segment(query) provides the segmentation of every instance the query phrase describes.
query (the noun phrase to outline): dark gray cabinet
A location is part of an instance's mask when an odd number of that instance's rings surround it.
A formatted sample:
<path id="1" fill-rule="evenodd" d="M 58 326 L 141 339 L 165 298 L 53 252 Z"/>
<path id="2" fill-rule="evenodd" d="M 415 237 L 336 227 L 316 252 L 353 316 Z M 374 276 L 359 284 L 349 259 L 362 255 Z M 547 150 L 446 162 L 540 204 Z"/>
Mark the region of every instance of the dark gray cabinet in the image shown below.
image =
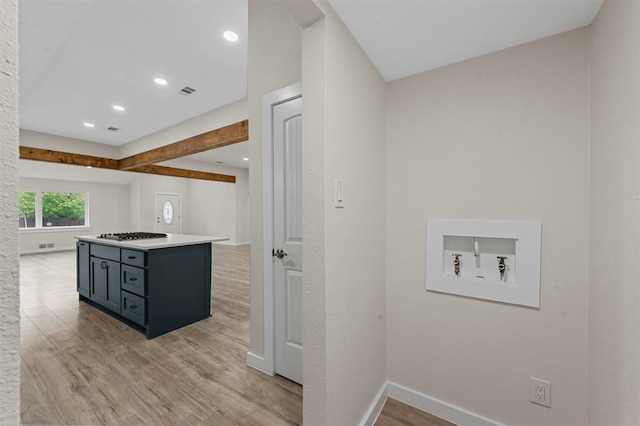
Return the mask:
<path id="1" fill-rule="evenodd" d="M 122 315 L 131 321 L 141 326 L 146 326 L 146 302 L 145 298 L 136 295 L 123 290 L 121 297 L 122 297 Z"/>
<path id="2" fill-rule="evenodd" d="M 121 297 L 120 292 L 120 251 L 118 248 L 94 244 L 89 244 L 89 296 L 85 296 L 94 302 L 117 313 L 120 312 Z M 78 287 L 82 286 L 79 281 Z"/>
<path id="3" fill-rule="evenodd" d="M 121 267 L 121 289 L 136 294 L 143 297 L 146 296 L 146 269 L 123 264 Z"/>
<path id="4" fill-rule="evenodd" d="M 77 290 L 79 294 L 85 297 L 90 297 L 90 266 L 89 243 L 80 241 L 76 243 L 77 249 L 77 260 L 76 264 L 77 268 Z"/>
<path id="5" fill-rule="evenodd" d="M 120 284 L 120 263 L 116 261 L 90 256 L 90 293 L 89 298 L 95 302 L 115 312 L 120 312 L 120 305 L 121 301 L 120 294 L 121 289 Z"/>
<path id="6" fill-rule="evenodd" d="M 77 287 L 80 299 L 108 313 L 144 333 L 149 339 L 201 320 L 210 317 L 211 281 L 211 243 L 201 243 L 189 245 L 151 249 L 144 251 L 107 244 L 79 241 L 77 245 L 78 279 Z"/>

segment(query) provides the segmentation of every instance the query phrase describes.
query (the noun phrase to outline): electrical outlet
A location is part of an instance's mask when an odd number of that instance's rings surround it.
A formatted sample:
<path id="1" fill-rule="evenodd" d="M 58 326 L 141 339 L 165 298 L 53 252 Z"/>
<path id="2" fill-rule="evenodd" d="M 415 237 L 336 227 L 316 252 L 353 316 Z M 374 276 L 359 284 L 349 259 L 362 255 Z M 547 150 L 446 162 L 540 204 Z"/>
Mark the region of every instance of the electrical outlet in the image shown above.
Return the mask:
<path id="1" fill-rule="evenodd" d="M 544 380 L 531 376 L 530 379 L 530 393 L 529 397 L 531 402 L 537 404 L 551 408 L 551 382 Z"/>

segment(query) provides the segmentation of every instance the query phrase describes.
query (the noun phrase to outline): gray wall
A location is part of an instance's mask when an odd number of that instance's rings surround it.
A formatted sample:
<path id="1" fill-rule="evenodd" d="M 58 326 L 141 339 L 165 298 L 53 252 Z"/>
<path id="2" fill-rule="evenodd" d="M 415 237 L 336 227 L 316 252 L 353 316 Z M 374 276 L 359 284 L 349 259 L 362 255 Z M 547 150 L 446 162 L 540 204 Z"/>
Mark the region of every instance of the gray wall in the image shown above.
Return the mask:
<path id="1" fill-rule="evenodd" d="M 251 326 L 250 337 L 251 353 L 260 356 L 264 355 L 264 327 L 263 314 L 264 310 L 262 212 L 262 96 L 273 91 L 297 82 L 301 81 L 301 27 L 282 6 L 279 1 L 259 1 L 249 0 L 248 81 L 249 139 L 249 157 L 251 161 L 251 169 L 249 178 L 250 206 L 249 210 L 251 251 L 251 309 L 250 318 Z"/>
<path id="2" fill-rule="evenodd" d="M 591 189 L 589 334 L 589 422 L 593 424 L 640 425 L 640 163 L 640 3 L 636 1 L 605 1 L 591 27 L 591 142 L 590 185 Z"/>
<path id="3" fill-rule="evenodd" d="M 18 10 L 17 1 L 0 1 L 0 79 L 0 241 L 0 384 L 0 424 L 19 424 L 20 420 L 19 382 L 20 378 L 19 335 L 19 288 L 18 265 L 18 236 L 16 224 L 18 213 L 18 175 L 17 171 L 18 155 L 18 25 Z"/>
<path id="4" fill-rule="evenodd" d="M 317 154 L 310 158 L 303 150 L 305 196 L 319 201 L 309 208 L 305 208 L 303 218 L 306 227 L 323 236 L 311 246 L 305 239 L 305 266 L 318 274 L 305 276 L 304 339 L 324 339 L 324 353 L 314 354 L 315 358 L 325 357 L 324 366 L 312 367 L 310 362 L 305 363 L 305 378 L 320 376 L 317 385 L 325 384 L 321 389 L 309 390 L 305 381 L 305 424 L 358 424 L 386 380 L 386 296 L 385 292 L 387 199 L 386 194 L 386 85 L 381 76 L 342 22 L 326 2 L 316 2 L 324 15 L 324 38 L 315 42 L 324 44 L 324 58 L 308 58 L 319 69 L 309 70 L 306 66 L 307 50 L 303 51 L 304 59 L 305 102 L 325 106 L 322 112 L 316 106 L 304 119 L 319 122 L 324 119 L 313 140 L 304 142 L 305 146 L 320 144 L 314 150 Z M 313 77 L 323 72 L 324 93 L 316 87 L 315 96 L 306 96 L 308 72 Z M 334 180 L 343 180 L 345 209 L 334 208 Z M 315 397 L 326 400 L 325 411 L 314 410 L 307 395 L 315 391 Z M 324 319 L 310 314 L 324 308 Z M 317 52 L 311 39 L 304 47 Z M 317 295 L 323 288 L 325 294 Z"/>
<path id="5" fill-rule="evenodd" d="M 588 247 L 589 172 L 588 167 L 589 114 L 588 29 L 584 28 L 392 82 L 388 86 L 388 206 L 387 241 L 388 379 L 393 382 L 506 424 L 585 424 L 587 417 Z M 542 220 L 541 302 L 539 310 L 425 291 L 425 235 L 427 218 Z M 552 407 L 548 409 L 529 403 L 528 384 L 531 375 L 552 381 Z"/>

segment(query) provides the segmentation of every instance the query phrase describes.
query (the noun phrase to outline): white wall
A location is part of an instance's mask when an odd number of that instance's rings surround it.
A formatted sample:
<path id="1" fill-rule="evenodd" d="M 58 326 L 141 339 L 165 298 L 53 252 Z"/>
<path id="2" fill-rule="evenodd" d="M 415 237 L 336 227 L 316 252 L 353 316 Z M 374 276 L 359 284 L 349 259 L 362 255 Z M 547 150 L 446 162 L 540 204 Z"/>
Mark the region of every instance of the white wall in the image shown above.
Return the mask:
<path id="1" fill-rule="evenodd" d="M 246 211 L 238 213 L 238 184 L 222 182 L 179 178 L 147 174 L 141 174 L 131 186 L 131 229 L 140 231 L 155 232 L 155 193 L 172 193 L 181 195 L 182 210 L 182 234 L 205 235 L 230 238 L 225 244 L 235 245 L 247 241 L 238 239 L 238 220 L 246 217 Z M 246 188 L 246 171 L 239 169 L 234 169 L 242 187 Z M 241 228 L 241 232 L 247 233 L 246 226 Z M 247 203 L 245 196 L 244 207 Z"/>
<path id="2" fill-rule="evenodd" d="M 391 381 L 505 424 L 585 424 L 587 420 L 587 361 L 589 225 L 588 160 L 589 115 L 588 30 L 584 28 L 389 83 L 388 88 L 388 118 L 387 249 L 388 377 Z M 425 291 L 425 235 L 427 218 L 498 219 L 542 220 L 541 299 L 540 310 Z M 552 381 L 552 409 L 529 403 L 529 375 Z"/>
<path id="3" fill-rule="evenodd" d="M 221 182 L 196 180 L 199 184 L 190 186 L 190 202 L 189 211 L 191 215 L 186 218 L 190 223 L 188 232 L 184 227 L 183 233 L 192 233 L 198 235 L 204 235 L 223 236 L 231 239 L 227 242 L 223 242 L 219 244 L 241 245 L 249 243 L 249 170 L 192 160 L 185 158 L 181 158 L 161 163 L 166 166 L 236 176 L 236 184 Z M 214 208 L 213 216 L 204 219 L 201 215 L 203 207 Z M 218 195 L 230 200 L 229 204 L 221 204 Z M 205 222 L 212 221 L 220 221 L 217 225 Z M 227 220 L 219 215 L 230 216 Z M 226 191 L 232 195 L 221 195 Z M 218 230 L 216 234 L 210 234 L 214 230 Z M 221 223 L 228 224 L 223 227 Z"/>
<path id="4" fill-rule="evenodd" d="M 189 202 L 183 232 L 187 234 L 217 236 L 230 238 L 229 244 L 236 244 L 237 240 L 236 213 L 236 185 L 228 183 L 199 180 L 189 180 Z"/>
<path id="5" fill-rule="evenodd" d="M 249 221 L 250 211 L 249 173 L 249 169 L 245 169 L 243 170 L 239 170 L 236 174 L 235 192 L 236 196 L 236 244 L 239 245 L 250 244 L 250 225 Z"/>
<path id="6" fill-rule="evenodd" d="M 591 186 L 589 354 L 589 423 L 595 425 L 640 425 L 640 149 L 640 4 L 636 1 L 605 1 L 591 27 Z"/>
<path id="7" fill-rule="evenodd" d="M 18 126 L 19 122 L 18 105 L 18 1 L 1 1 L 0 6 L 0 79 L 0 241 L 0 382 L 0 424 L 20 424 L 20 394 L 19 312 L 18 235 L 16 224 L 18 213 L 18 175 L 17 171 L 18 157 Z"/>
<path id="8" fill-rule="evenodd" d="M 188 211 L 191 198 L 189 190 L 189 179 L 179 178 L 148 174 L 141 174 L 137 181 L 137 186 L 134 192 L 140 197 L 136 200 L 132 200 L 131 228 L 136 231 L 147 232 L 155 232 L 155 193 L 163 193 L 180 194 L 182 207 L 182 229 L 184 234 L 191 225 L 188 215 L 183 214 Z M 133 212 L 137 212 L 139 216 L 133 216 Z"/>
<path id="9" fill-rule="evenodd" d="M 326 366 L 326 412 L 319 418 L 305 418 L 305 424 L 356 424 L 361 420 L 386 379 L 386 288 L 385 284 L 386 264 L 386 177 L 386 87 L 383 79 L 339 18 L 326 2 L 316 2 L 325 15 L 325 94 L 324 158 L 309 159 L 306 168 L 318 166 L 324 175 L 324 188 L 313 188 L 323 193 L 324 234 Z M 334 208 L 334 183 L 336 179 L 344 181 L 344 209 Z M 304 216 L 305 226 L 312 226 L 317 216 L 313 211 Z M 313 329 L 311 324 L 304 331 Z"/>
<path id="10" fill-rule="evenodd" d="M 303 260 L 304 269 L 303 286 L 303 335 L 304 339 L 303 362 L 303 423 L 308 424 L 322 424 L 327 416 L 326 298 L 325 285 L 325 179 L 324 171 L 325 127 L 325 20 L 321 20 L 303 30 L 302 68 L 303 78 L 303 148 L 302 152 L 303 172 L 303 239 L 304 243 Z"/>
<path id="11" fill-rule="evenodd" d="M 130 200 L 129 185 L 118 185 L 101 183 L 79 182 L 49 179 L 38 179 L 21 177 L 20 182 L 20 190 L 36 190 L 62 192 L 83 192 L 88 193 L 89 209 L 89 227 L 65 231 L 60 229 L 40 231 L 30 230 L 20 231 L 20 254 L 71 249 L 75 249 L 75 235 L 90 235 L 114 232 L 128 232 L 130 228 Z M 39 249 L 40 243 L 54 243 L 54 249 Z"/>
<path id="12" fill-rule="evenodd" d="M 20 129 L 20 145 L 31 147 L 65 152 L 78 153 L 100 157 L 104 157 L 114 159 L 118 158 L 118 148 L 114 146 L 81 140 L 28 130 Z"/>
<path id="13" fill-rule="evenodd" d="M 297 82 L 301 81 L 301 27 L 277 1 L 249 0 L 248 81 L 249 139 L 249 157 L 251 161 L 251 169 L 249 177 L 250 207 L 251 273 L 251 307 L 250 320 L 251 326 L 250 335 L 251 353 L 260 356 L 264 355 L 263 281 L 262 194 L 262 119 L 261 104 L 263 95 Z"/>
<path id="14" fill-rule="evenodd" d="M 117 158 L 123 158 L 175 142 L 247 119 L 247 99 L 245 98 L 233 103 L 177 124 L 126 144 L 119 147 Z"/>

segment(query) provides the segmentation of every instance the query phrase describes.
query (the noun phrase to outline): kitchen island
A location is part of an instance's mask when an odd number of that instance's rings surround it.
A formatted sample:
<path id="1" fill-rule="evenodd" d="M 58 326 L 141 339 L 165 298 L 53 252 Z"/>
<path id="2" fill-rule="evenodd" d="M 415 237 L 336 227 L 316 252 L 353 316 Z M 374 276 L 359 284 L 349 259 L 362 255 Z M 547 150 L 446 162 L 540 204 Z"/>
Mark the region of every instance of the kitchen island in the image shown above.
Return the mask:
<path id="1" fill-rule="evenodd" d="M 118 241 L 92 236 L 77 236 L 77 290 L 81 300 L 107 313 L 143 333 L 150 339 L 209 317 L 211 304 L 212 242 L 228 240 L 223 238 L 177 234 L 168 234 L 163 238 Z"/>

